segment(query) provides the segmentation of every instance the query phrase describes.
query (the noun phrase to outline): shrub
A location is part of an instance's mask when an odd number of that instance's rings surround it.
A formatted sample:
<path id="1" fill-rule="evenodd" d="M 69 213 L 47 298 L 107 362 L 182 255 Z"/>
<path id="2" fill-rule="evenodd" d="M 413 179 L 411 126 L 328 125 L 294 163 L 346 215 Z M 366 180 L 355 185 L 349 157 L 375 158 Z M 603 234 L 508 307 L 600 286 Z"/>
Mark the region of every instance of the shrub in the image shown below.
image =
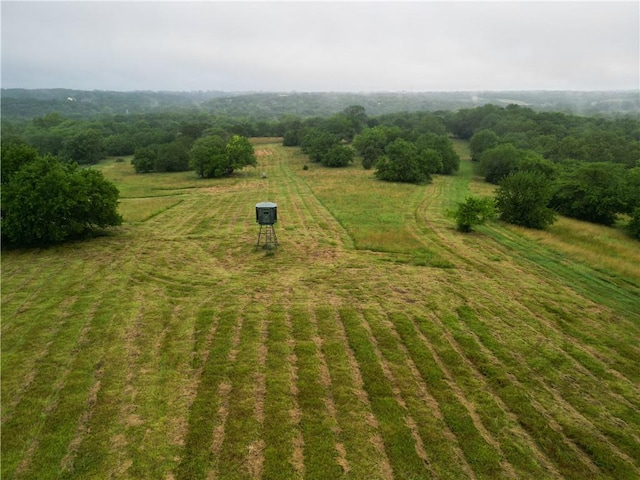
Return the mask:
<path id="1" fill-rule="evenodd" d="M 324 166 L 331 167 L 344 167 L 353 162 L 355 154 L 353 149 L 351 147 L 344 145 L 335 145 L 328 151 L 323 156 L 321 162 Z"/>
<path id="2" fill-rule="evenodd" d="M 458 202 L 456 210 L 448 212 L 449 216 L 455 219 L 457 228 L 460 232 L 471 232 L 474 226 L 483 224 L 488 220 L 494 218 L 496 214 L 495 207 L 495 200 L 492 198 L 481 198 L 470 196 L 463 202 Z"/>
<path id="3" fill-rule="evenodd" d="M 50 156 L 38 158 L 26 164 L 17 171 L 9 183 L 2 187 L 2 236 L 15 246 L 43 245 L 63 242 L 70 239 L 82 237 L 94 232 L 98 228 L 118 225 L 123 221 L 117 212 L 118 192 L 117 188 L 103 177 L 101 172 L 95 170 L 78 168 L 77 164 L 63 163 Z"/>

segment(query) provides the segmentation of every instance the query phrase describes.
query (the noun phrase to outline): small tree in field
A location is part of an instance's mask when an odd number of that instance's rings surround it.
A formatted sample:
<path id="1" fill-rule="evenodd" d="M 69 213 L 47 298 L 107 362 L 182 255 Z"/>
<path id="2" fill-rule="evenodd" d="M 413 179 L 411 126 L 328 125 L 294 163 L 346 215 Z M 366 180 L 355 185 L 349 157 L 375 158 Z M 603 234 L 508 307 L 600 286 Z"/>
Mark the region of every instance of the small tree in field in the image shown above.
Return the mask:
<path id="1" fill-rule="evenodd" d="M 448 212 L 449 216 L 455 219 L 457 228 L 460 232 L 471 232 L 474 226 L 481 225 L 496 216 L 495 206 L 495 202 L 493 198 L 481 198 L 470 196 L 463 202 L 458 202 L 456 210 Z"/>
<path id="2" fill-rule="evenodd" d="M 216 178 L 231 175 L 235 170 L 239 170 L 248 165 L 256 166 L 257 162 L 254 154 L 254 150 L 247 138 L 239 135 L 233 135 L 226 143 L 223 138 L 218 135 L 211 135 L 202 137 L 195 141 L 189 152 L 189 163 L 191 168 L 195 170 L 197 175 L 204 178 Z"/>

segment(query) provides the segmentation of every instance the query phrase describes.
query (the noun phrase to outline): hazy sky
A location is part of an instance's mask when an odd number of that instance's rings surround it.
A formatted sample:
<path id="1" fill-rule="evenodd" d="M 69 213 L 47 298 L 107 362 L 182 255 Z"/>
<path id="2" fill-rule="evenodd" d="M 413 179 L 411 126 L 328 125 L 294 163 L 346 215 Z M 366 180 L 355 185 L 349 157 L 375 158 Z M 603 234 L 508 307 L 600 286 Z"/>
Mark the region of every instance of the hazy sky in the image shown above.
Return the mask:
<path id="1" fill-rule="evenodd" d="M 41 2 L 1 1 L 2 40 L 2 88 L 69 88 L 91 90 L 339 91 L 572 90 L 640 89 L 640 2 L 406 2 L 214 2 Z"/>

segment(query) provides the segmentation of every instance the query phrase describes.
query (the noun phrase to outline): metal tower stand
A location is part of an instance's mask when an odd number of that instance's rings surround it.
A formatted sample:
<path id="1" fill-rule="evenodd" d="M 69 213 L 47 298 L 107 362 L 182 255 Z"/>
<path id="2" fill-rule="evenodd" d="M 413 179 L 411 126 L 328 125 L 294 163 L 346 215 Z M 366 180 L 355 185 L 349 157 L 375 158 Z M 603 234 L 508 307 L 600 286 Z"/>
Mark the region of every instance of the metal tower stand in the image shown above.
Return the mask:
<path id="1" fill-rule="evenodd" d="M 256 248 L 260 246 L 261 238 L 264 242 L 263 249 L 272 249 L 278 247 L 278 243 L 274 225 L 262 225 L 261 223 L 260 227 L 258 239 L 256 246 Z"/>

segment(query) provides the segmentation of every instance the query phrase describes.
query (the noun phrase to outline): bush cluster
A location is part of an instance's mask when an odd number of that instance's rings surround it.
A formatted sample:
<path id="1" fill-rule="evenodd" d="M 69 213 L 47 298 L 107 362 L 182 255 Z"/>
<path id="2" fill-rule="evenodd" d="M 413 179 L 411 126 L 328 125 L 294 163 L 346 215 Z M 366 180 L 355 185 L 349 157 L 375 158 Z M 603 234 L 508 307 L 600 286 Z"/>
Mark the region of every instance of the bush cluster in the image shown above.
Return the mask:
<path id="1" fill-rule="evenodd" d="M 63 162 L 50 155 L 39 156 L 34 148 L 18 145 L 3 146 L 2 213 L 1 227 L 3 240 L 14 246 L 32 246 L 59 243 L 93 234 L 100 229 L 121 224 L 122 219 L 117 212 L 118 197 L 119 193 L 116 187 L 104 178 L 101 172 L 87 168 L 81 168 L 75 163 Z M 10 160 L 5 164 L 5 159 Z"/>

